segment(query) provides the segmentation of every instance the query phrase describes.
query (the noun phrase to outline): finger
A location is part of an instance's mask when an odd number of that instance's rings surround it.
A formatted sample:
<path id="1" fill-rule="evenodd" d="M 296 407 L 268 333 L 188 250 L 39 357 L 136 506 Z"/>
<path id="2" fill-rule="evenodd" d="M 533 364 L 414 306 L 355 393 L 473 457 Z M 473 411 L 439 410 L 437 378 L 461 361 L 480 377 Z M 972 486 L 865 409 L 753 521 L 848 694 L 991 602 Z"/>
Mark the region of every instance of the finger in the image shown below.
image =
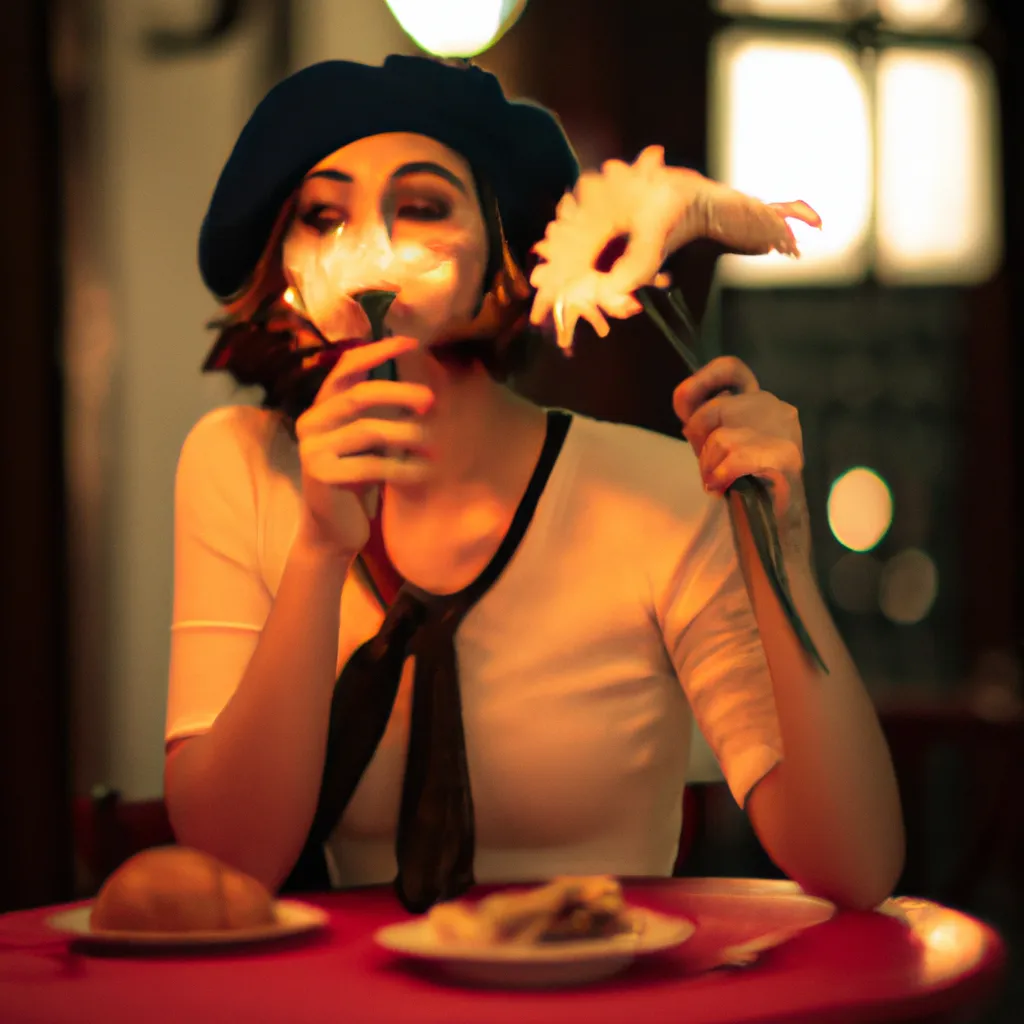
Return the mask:
<path id="1" fill-rule="evenodd" d="M 419 347 L 419 342 L 415 339 L 402 336 L 396 336 L 375 342 L 369 342 L 350 348 L 343 352 L 334 368 L 321 386 L 317 399 L 348 385 L 355 378 L 401 355 L 412 351 Z"/>
<path id="2" fill-rule="evenodd" d="M 709 493 L 723 494 L 741 477 L 751 476 L 761 479 L 769 485 L 772 495 L 772 503 L 777 513 L 782 514 L 788 509 L 792 491 L 788 474 L 781 469 L 776 460 L 763 450 L 749 447 L 732 450 L 704 479 L 705 487 Z"/>
<path id="3" fill-rule="evenodd" d="M 763 440 L 757 432 L 748 428 L 736 428 L 720 427 L 709 434 L 699 454 L 698 460 L 702 478 L 706 483 L 713 482 L 714 471 L 735 452 L 755 449 L 760 447 Z"/>
<path id="4" fill-rule="evenodd" d="M 822 223 L 820 215 L 804 201 L 793 201 L 795 202 L 774 203 L 769 204 L 770 208 L 779 213 L 782 217 L 797 219 L 815 228 L 821 229 Z"/>
<path id="5" fill-rule="evenodd" d="M 673 402 L 677 416 L 685 423 L 692 417 L 698 407 L 720 392 L 751 393 L 759 390 L 758 382 L 752 371 L 740 360 L 730 355 L 714 359 L 680 384 L 675 391 Z"/>
<path id="6" fill-rule="evenodd" d="M 740 396 L 720 395 L 710 399 L 695 410 L 688 419 L 683 420 L 683 435 L 694 449 L 695 453 L 699 456 L 709 435 L 725 425 L 725 419 L 728 405 Z"/>
<path id="7" fill-rule="evenodd" d="M 384 455 L 368 454 L 340 459 L 332 459 L 328 456 L 321 456 L 312 468 L 313 477 L 324 483 L 335 486 L 348 487 L 382 484 L 412 485 L 422 483 L 428 479 L 433 469 L 429 460 L 415 457 L 400 459 Z"/>
<path id="8" fill-rule="evenodd" d="M 410 453 L 426 455 L 428 450 L 423 429 L 418 423 L 381 419 L 359 419 L 328 432 L 308 438 L 303 442 L 301 452 L 303 458 L 314 458 L 325 451 L 336 459 L 365 453 L 376 449 L 391 448 Z"/>
<path id="9" fill-rule="evenodd" d="M 699 454 L 709 434 L 722 427 L 735 428 L 749 427 L 757 431 L 759 435 L 785 436 L 776 421 L 776 405 L 781 405 L 774 397 L 764 392 L 759 391 L 742 394 L 722 392 L 710 398 L 698 407 L 683 425 L 683 435 Z"/>
<path id="10" fill-rule="evenodd" d="M 422 416 L 432 407 L 435 399 L 434 393 L 426 386 L 409 382 L 377 381 L 368 380 L 353 384 L 348 389 L 326 397 L 301 415 L 296 422 L 296 435 L 300 440 L 338 427 L 356 418 L 369 409 L 394 409 L 405 415 Z"/>
<path id="11" fill-rule="evenodd" d="M 352 404 L 353 411 L 357 415 L 374 408 L 393 408 L 419 416 L 425 415 L 434 405 L 437 396 L 429 386 L 410 382 L 384 381 L 369 381 L 357 382 L 344 393 Z"/>

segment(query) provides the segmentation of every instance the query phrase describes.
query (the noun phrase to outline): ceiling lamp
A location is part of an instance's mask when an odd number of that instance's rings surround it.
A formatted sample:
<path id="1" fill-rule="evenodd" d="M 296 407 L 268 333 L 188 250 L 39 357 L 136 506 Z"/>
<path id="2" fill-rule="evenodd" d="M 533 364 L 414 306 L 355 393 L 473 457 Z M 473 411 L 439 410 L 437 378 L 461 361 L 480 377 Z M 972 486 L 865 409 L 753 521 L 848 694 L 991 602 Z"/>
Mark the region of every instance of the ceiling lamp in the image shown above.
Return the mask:
<path id="1" fill-rule="evenodd" d="M 475 56 L 494 44 L 515 22 L 526 5 L 526 0 L 387 0 L 388 6 L 401 27 L 422 50 L 440 57 L 466 58 Z"/>

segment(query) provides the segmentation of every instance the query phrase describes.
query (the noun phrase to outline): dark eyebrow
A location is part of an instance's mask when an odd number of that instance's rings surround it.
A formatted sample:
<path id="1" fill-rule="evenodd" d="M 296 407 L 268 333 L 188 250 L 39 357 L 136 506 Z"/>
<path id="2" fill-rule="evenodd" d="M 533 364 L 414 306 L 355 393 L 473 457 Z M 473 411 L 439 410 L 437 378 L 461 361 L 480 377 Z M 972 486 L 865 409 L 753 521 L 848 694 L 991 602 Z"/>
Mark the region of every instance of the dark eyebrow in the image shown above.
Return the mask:
<path id="1" fill-rule="evenodd" d="M 322 178 L 338 182 L 349 184 L 353 182 L 352 176 L 344 172 L 331 169 L 323 169 L 325 170 L 314 171 L 307 175 L 306 180 L 318 178 Z"/>
<path id="2" fill-rule="evenodd" d="M 460 178 L 451 171 L 439 164 L 430 161 L 409 162 L 396 169 L 391 176 L 392 182 L 404 177 L 423 173 L 435 175 L 448 182 L 464 194 L 468 194 L 466 187 Z"/>

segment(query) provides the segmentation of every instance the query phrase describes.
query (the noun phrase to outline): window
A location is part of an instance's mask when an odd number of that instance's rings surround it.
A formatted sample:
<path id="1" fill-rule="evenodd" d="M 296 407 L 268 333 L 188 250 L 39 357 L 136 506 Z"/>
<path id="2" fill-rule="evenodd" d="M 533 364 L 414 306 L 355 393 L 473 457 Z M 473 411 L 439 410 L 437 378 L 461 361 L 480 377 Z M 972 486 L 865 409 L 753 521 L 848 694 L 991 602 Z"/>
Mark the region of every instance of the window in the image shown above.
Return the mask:
<path id="1" fill-rule="evenodd" d="M 957 37 L 972 26 L 973 7 L 964 0 L 879 0 L 878 5 L 830 0 L 722 0 L 717 8 L 742 20 L 717 35 L 711 52 L 711 175 L 768 202 L 804 198 L 822 214 L 824 230 L 797 232 L 804 258 L 797 262 L 780 257 L 729 257 L 722 261 L 722 283 L 736 286 L 850 284 L 871 273 L 885 284 L 975 284 L 990 277 L 1002 256 L 997 96 L 989 58 Z M 853 10 L 867 16 L 850 21 Z"/>

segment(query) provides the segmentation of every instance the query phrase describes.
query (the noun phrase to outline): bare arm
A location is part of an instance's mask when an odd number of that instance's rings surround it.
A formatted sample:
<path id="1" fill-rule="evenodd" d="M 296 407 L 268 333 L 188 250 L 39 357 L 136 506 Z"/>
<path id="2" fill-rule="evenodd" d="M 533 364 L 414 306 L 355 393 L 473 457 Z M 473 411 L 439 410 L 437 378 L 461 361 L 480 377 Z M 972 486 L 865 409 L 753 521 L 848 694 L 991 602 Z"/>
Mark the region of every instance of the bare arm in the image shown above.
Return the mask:
<path id="1" fill-rule="evenodd" d="M 784 559 L 795 604 L 830 672 L 826 676 L 806 656 L 782 611 L 754 549 L 744 519 L 739 538 L 740 552 L 771 675 L 785 758 L 751 792 L 746 807 L 756 833 L 774 862 L 806 889 L 850 907 L 873 908 L 891 894 L 903 868 L 904 834 L 898 789 L 888 747 L 871 700 L 828 611 L 812 574 L 805 520 L 794 527 L 798 535 L 784 542 Z"/>
<path id="2" fill-rule="evenodd" d="M 271 606 L 244 613 L 237 610 L 241 588 L 252 585 L 257 512 L 251 500 L 238 500 L 253 487 L 247 467 L 223 480 L 231 451 L 204 452 L 200 441 L 183 452 L 176 517 L 176 618 L 193 626 L 221 622 L 261 623 L 258 640 L 244 663 L 224 657 L 231 668 L 221 670 L 216 643 L 184 657 L 171 676 L 182 680 L 184 712 L 192 711 L 189 695 L 198 690 L 210 706 L 210 692 L 224 687 L 232 695 L 213 709 L 209 730 L 170 747 L 165 764 L 165 793 L 172 824 L 181 843 L 212 853 L 276 889 L 296 862 L 314 816 L 324 764 L 330 709 L 337 669 L 341 595 L 347 572 L 369 535 L 369 514 L 381 483 L 418 483 L 426 471 L 419 422 L 376 419 L 367 411 L 394 408 L 420 416 L 433 399 L 429 390 L 413 383 L 363 380 L 368 369 L 415 347 L 411 339 L 391 338 L 344 353 L 322 386 L 315 403 L 296 423 L 303 492 L 300 526 Z M 394 455 L 368 454 L 391 445 Z M 242 554 L 230 542 L 243 535 Z"/>
<path id="3" fill-rule="evenodd" d="M 805 654 L 777 600 L 758 557 L 744 516 L 737 516 L 738 549 L 771 678 L 784 758 L 752 790 L 746 804 L 753 826 L 771 858 L 802 886 L 847 906 L 871 908 L 889 895 L 898 879 L 904 860 L 904 835 L 899 794 L 889 750 L 871 700 L 820 593 L 812 569 L 809 522 L 802 480 L 802 439 L 796 410 L 760 389 L 749 368 L 729 356 L 711 362 L 677 388 L 675 402 L 687 436 L 697 453 L 706 487 L 723 493 L 738 477 L 753 473 L 771 484 L 785 566 L 796 607 L 830 672 L 824 674 Z"/>
<path id="4" fill-rule="evenodd" d="M 337 660 L 340 597 L 348 563 L 333 551 L 300 533 L 292 547 L 277 595 L 255 651 L 232 698 L 207 733 L 184 740 L 170 750 L 165 765 L 165 795 L 177 838 L 184 844 L 210 852 L 276 889 L 288 874 L 300 852 L 314 815 L 324 762 L 328 720 Z"/>

